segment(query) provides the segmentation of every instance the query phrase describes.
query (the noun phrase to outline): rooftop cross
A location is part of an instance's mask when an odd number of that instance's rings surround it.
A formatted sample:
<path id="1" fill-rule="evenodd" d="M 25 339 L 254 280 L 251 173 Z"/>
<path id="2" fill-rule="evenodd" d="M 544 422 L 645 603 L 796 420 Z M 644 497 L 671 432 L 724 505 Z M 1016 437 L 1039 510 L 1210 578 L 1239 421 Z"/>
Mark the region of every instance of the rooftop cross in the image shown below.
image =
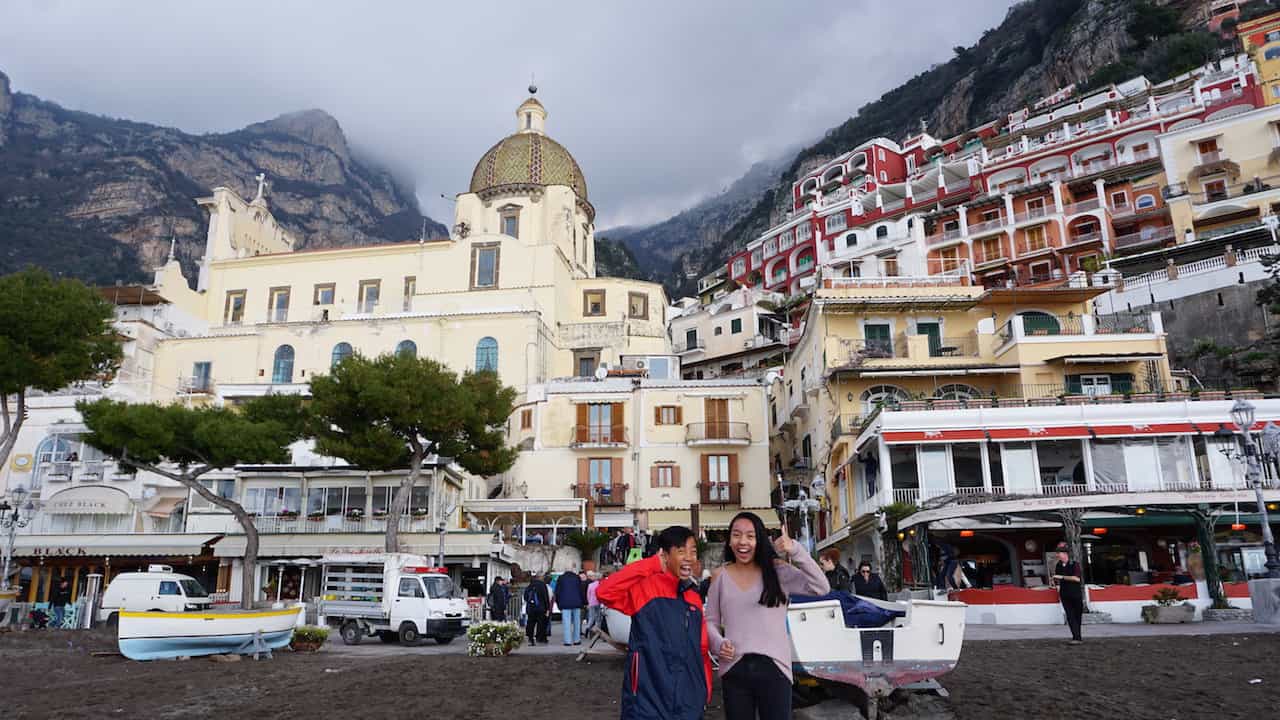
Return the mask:
<path id="1" fill-rule="evenodd" d="M 261 200 L 264 196 L 266 177 L 265 173 L 260 173 L 255 176 L 257 183 L 257 193 L 253 201 Z"/>

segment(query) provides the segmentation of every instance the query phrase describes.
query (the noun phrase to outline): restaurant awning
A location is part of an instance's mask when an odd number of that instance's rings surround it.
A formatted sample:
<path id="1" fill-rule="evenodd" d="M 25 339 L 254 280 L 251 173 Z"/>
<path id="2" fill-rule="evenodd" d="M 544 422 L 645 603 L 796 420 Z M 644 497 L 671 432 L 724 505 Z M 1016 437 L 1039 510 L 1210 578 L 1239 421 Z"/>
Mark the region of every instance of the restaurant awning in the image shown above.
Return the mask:
<path id="1" fill-rule="evenodd" d="M 1118 437 L 1187 434 L 1198 434 L 1212 430 L 1199 428 L 1191 422 L 1111 425 L 1084 425 L 974 429 L 887 431 L 882 434 L 886 443 L 979 442 L 986 440 L 1002 441 L 1070 439 L 1109 436 Z"/>
<path id="2" fill-rule="evenodd" d="M 380 553 L 384 551 L 384 539 L 381 533 L 297 533 L 260 535 L 259 558 L 286 558 L 317 557 L 340 553 Z M 489 556 L 495 552 L 492 532 L 451 531 L 446 533 L 444 546 L 446 558 L 470 558 L 476 556 Z M 404 552 L 425 555 L 438 554 L 440 547 L 440 535 L 435 533 L 400 533 L 399 540 Z M 229 535 L 218 542 L 214 549 L 215 556 L 226 558 L 243 558 L 246 543 L 244 535 Z"/>
<path id="3" fill-rule="evenodd" d="M 150 499 L 144 510 L 147 515 L 157 518 L 166 518 L 171 516 L 175 508 L 186 502 L 186 497 L 159 496 Z"/>
<path id="4" fill-rule="evenodd" d="M 205 546 L 215 542 L 220 535 L 202 534 L 123 533 L 96 535 L 77 534 L 61 535 L 18 535 L 15 541 L 14 557 L 87 557 L 148 556 L 156 557 L 188 556 L 201 556 Z"/>

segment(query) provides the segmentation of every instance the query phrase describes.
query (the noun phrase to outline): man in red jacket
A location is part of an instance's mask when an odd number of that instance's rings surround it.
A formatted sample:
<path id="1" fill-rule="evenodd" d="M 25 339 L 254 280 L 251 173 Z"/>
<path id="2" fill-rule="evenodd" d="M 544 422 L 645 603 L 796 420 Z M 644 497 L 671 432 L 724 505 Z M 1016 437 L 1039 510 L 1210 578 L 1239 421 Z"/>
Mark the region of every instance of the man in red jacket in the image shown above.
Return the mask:
<path id="1" fill-rule="evenodd" d="M 686 527 L 674 526 L 658 534 L 659 554 L 630 564 L 600 583 L 596 597 L 604 605 L 631 616 L 631 626 L 621 705 L 621 720 L 701 720 L 711 690 L 711 670 L 701 598 L 692 572 L 697 559 L 697 546 L 693 533 Z"/>

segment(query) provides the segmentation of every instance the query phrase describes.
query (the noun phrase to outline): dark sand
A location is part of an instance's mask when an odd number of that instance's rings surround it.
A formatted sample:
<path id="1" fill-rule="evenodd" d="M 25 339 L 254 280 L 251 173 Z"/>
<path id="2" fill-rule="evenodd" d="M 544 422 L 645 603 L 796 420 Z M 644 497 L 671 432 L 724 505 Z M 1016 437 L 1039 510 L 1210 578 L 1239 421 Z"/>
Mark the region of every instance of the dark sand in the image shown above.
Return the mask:
<path id="1" fill-rule="evenodd" d="M 349 718 L 416 717 L 462 719 L 592 720 L 616 718 L 623 659 L 608 656 L 577 664 L 571 655 L 471 658 L 455 655 L 395 655 L 356 658 L 329 654 L 277 653 L 275 660 L 219 663 L 206 659 L 137 663 L 118 657 L 93 657 L 91 650 L 114 650 L 114 636 L 98 632 L 7 632 L 0 636 L 0 695 L 8 715 L 21 718 L 235 718 Z M 1258 720 L 1280 717 L 1280 635 L 1105 639 L 1072 648 L 1061 641 L 969 642 L 955 672 L 941 678 L 959 720 L 1006 718 L 1145 718 L 1173 720 L 1207 717 Z M 722 718 L 717 693 L 707 718 Z"/>

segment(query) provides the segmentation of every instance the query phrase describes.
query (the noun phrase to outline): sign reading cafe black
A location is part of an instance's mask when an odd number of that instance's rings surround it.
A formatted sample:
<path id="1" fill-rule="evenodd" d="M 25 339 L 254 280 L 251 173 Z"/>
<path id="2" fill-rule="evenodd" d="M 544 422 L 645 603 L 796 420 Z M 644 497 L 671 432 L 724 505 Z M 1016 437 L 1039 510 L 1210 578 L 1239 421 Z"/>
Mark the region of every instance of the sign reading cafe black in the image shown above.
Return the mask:
<path id="1" fill-rule="evenodd" d="M 89 555 L 87 551 L 84 547 L 37 547 L 31 549 L 30 556 L 61 557 L 80 557 Z"/>

